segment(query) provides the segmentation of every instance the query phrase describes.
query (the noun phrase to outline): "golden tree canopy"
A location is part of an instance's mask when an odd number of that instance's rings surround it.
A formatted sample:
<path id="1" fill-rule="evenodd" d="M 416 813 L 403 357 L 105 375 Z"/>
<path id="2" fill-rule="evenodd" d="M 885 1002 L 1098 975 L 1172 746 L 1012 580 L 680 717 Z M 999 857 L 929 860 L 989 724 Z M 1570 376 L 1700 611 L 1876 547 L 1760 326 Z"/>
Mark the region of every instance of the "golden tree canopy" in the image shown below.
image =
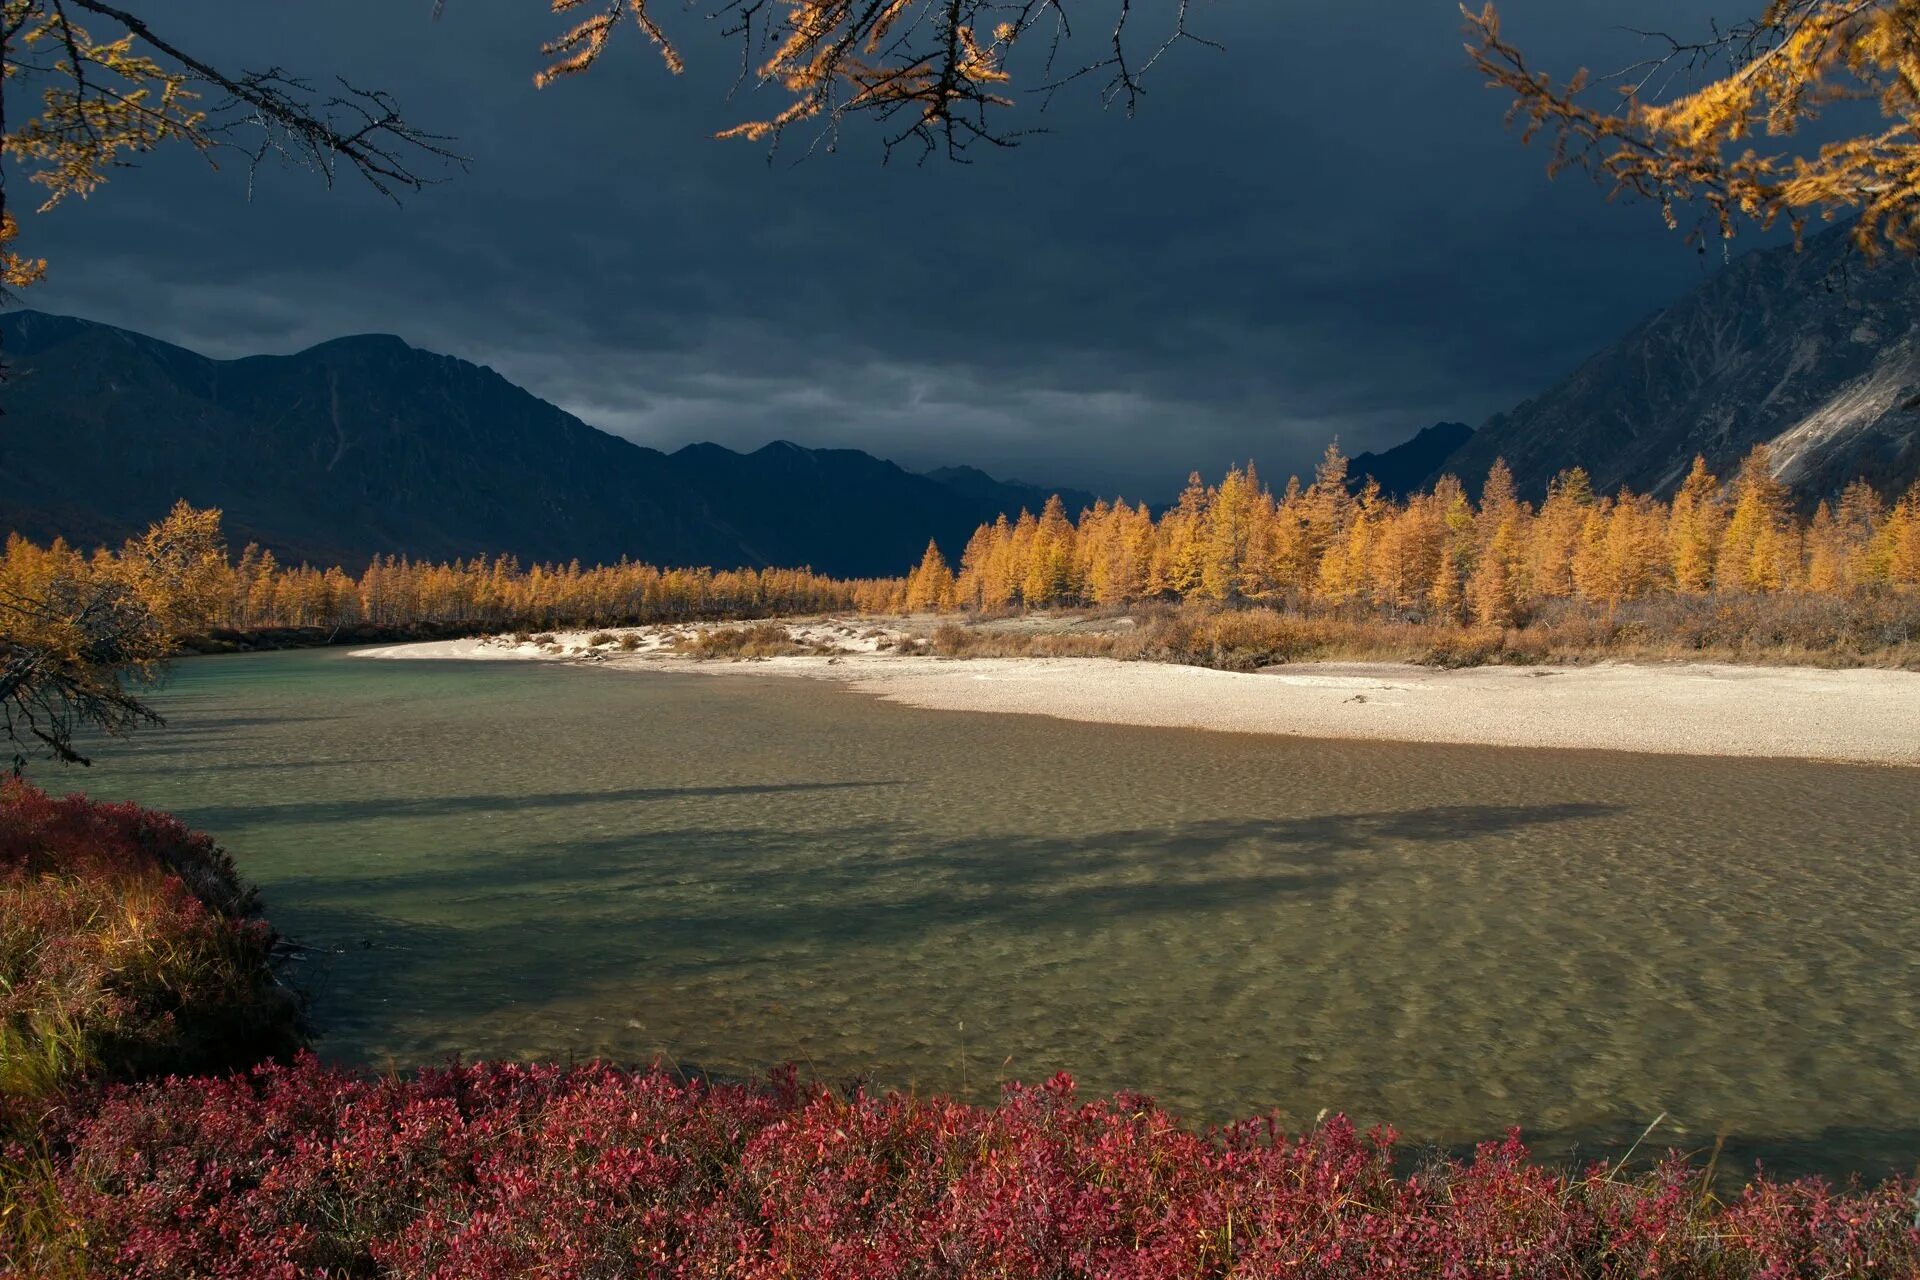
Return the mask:
<path id="1" fill-rule="evenodd" d="M 0 113 L 0 140 L 13 167 L 42 188 L 41 208 L 95 191 L 113 170 L 166 143 L 182 143 L 212 160 L 231 149 L 251 168 L 275 156 L 316 170 L 330 183 L 337 172 L 356 171 L 389 196 L 434 182 L 434 169 L 464 163 L 445 138 L 410 125 L 388 93 L 337 82 L 325 90 L 280 69 L 218 69 L 168 36 L 168 10 L 151 0 L 0 0 L 6 111 Z M 740 79 L 770 85 L 786 98 L 770 116 L 740 122 L 719 136 L 776 142 L 790 126 L 818 124 L 828 140 L 844 119 L 860 114 L 890 125 L 886 148 L 911 140 L 957 158 L 973 142 L 1010 145 L 1019 133 L 997 126 L 994 109 L 1010 105 L 1008 59 L 1016 47 L 1038 46 L 1030 88 L 1042 93 L 1088 78 L 1131 111 L 1152 65 L 1177 41 L 1199 39 L 1186 29 L 1189 0 L 1162 0 L 1153 19 L 1137 16 L 1131 0 L 726 0 L 688 21 L 718 20 L 724 33 L 741 41 Z M 539 0 L 564 22 L 542 50 L 541 86 L 594 67 L 624 29 L 650 40 L 673 73 L 684 69 L 678 46 L 656 15 L 659 0 Z M 17 220 L 0 181 L 0 289 L 25 287 L 40 279 L 45 263 L 16 254 Z M 1094 13 L 1097 33 L 1086 45 L 1071 45 L 1072 21 Z M 16 96 L 37 103 L 31 112 L 16 111 Z M 436 17 L 448 0 L 433 0 Z"/>
<path id="2" fill-rule="evenodd" d="M 1678 227 L 1680 205 L 1702 205 L 1720 236 L 1731 238 L 1742 220 L 1766 227 L 1784 220 L 1799 234 L 1808 219 L 1857 214 L 1856 241 L 1868 253 L 1887 245 L 1905 252 L 1920 252 L 1920 0 L 1769 0 L 1757 17 L 1699 40 L 1648 32 L 1653 56 L 1605 77 L 1582 72 L 1560 84 L 1534 68 L 1504 34 L 1494 5 L 1467 11 L 1471 55 L 1493 85 L 1515 95 L 1513 113 L 1530 137 L 1544 133 L 1554 140 L 1553 168 L 1582 167 L 1614 188 L 1658 202 L 1669 225 Z M 1798 135 L 1825 113 L 1843 112 L 1847 103 L 1877 109 L 1879 125 L 1855 132 L 1851 114 L 1844 135 L 1806 146 Z"/>
<path id="3" fill-rule="evenodd" d="M 1470 55 L 1493 85 L 1510 93 L 1528 135 L 1552 136 L 1555 168 L 1582 167 L 1621 191 L 1654 200 L 1674 227 L 1685 204 L 1701 206 L 1722 237 L 1746 220 L 1764 226 L 1856 214 L 1859 244 L 1920 253 L 1920 0 L 1755 0 L 1757 16 L 1699 39 L 1648 32 L 1653 55 L 1613 74 L 1556 80 L 1536 69 L 1504 34 L 1494 5 L 1467 11 Z M 179 142 L 212 159 L 231 148 L 251 167 L 276 155 L 332 176 L 351 169 L 389 195 L 429 183 L 436 166 L 461 163 L 445 139 L 407 123 L 388 94 L 344 84 L 321 90 L 281 69 L 231 70 L 214 67 L 166 35 L 167 12 L 151 0 L 0 0 L 7 109 L 0 126 L 9 166 L 42 188 L 42 207 L 95 190 L 115 168 L 164 143 Z M 957 157 L 976 141 L 1005 146 L 1019 139 L 998 117 L 1019 88 L 1044 94 L 1083 79 L 1131 110 L 1147 73 L 1174 44 L 1204 40 L 1189 30 L 1187 0 L 725 0 L 716 8 L 684 15 L 689 24 L 715 20 L 741 43 L 740 81 L 771 85 L 783 98 L 771 113 L 730 126 L 720 136 L 770 141 L 803 124 L 830 143 L 841 122 L 858 114 L 884 123 L 888 149 L 907 141 Z M 625 30 L 653 44 L 674 73 L 684 64 L 662 0 L 541 0 L 560 20 L 535 81 L 543 86 L 596 66 Z M 17 221 L 0 187 L 0 288 L 32 284 L 45 265 L 13 252 Z M 1849 103 L 1879 122 L 1810 143 L 1802 130 Z M 1031 50 L 1016 76 L 1014 55 Z M 22 114 L 16 96 L 37 104 Z"/>
<path id="4" fill-rule="evenodd" d="M 957 157 L 974 141 L 1006 146 L 1017 138 L 992 122 L 995 109 L 1011 106 L 1009 58 L 1017 48 L 1039 45 L 1033 88 L 1044 93 L 1076 80 L 1097 79 L 1107 100 L 1134 107 L 1145 75 L 1164 52 L 1180 41 L 1208 42 L 1188 30 L 1189 0 L 1160 0 L 1155 17 L 1143 18 L 1131 0 L 726 0 L 716 11 L 742 46 L 741 78 L 779 87 L 788 98 L 776 113 L 722 130 L 721 137 L 776 141 L 791 126 L 814 122 L 832 132 L 848 116 L 863 115 L 898 126 L 887 136 L 887 149 L 910 140 Z M 598 63 L 618 30 L 629 26 L 651 41 L 675 74 L 685 65 L 677 45 L 658 19 L 659 0 L 547 0 L 556 14 L 590 11 L 544 46 L 549 63 L 536 79 L 543 86 Z M 1100 29 L 1097 51 L 1084 58 L 1069 49 L 1074 20 L 1090 13 Z"/>

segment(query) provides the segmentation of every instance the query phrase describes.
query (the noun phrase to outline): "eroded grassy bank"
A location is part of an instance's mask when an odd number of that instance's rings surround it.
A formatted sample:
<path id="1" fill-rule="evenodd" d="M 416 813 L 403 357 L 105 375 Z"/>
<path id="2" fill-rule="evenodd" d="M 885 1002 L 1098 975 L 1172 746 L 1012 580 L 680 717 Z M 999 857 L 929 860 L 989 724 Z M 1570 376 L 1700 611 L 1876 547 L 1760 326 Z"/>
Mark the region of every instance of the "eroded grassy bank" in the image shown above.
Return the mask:
<path id="1" fill-rule="evenodd" d="M 1722 662 L 1766 665 L 1920 670 L 1920 596 L 1888 595 L 1875 597 L 1751 596 L 1661 598 L 1608 609 L 1569 602 L 1544 611 L 1521 626 L 1479 627 L 1429 623 L 1374 613 L 1294 613 L 1263 607 L 1156 605 L 1111 613 L 1040 613 L 950 617 L 927 615 L 852 620 L 864 639 L 878 637 L 880 651 L 959 658 L 1053 657 L 1167 662 L 1233 671 L 1312 661 L 1391 662 L 1447 667 L 1625 662 Z M 811 629 L 774 620 L 690 629 L 672 651 L 696 658 L 764 657 L 836 652 L 833 641 Z"/>

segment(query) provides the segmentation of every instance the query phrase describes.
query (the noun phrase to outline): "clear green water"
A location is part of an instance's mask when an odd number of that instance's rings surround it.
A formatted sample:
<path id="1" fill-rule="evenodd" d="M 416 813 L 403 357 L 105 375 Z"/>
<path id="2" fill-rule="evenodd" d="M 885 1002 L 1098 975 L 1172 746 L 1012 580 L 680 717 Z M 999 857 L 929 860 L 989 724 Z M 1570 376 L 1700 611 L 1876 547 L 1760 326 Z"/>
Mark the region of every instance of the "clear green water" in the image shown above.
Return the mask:
<path id="1" fill-rule="evenodd" d="M 45 780 L 180 812 L 231 847 L 283 931 L 321 950 L 305 967 L 326 1054 L 355 1062 L 413 1064 L 460 1056 L 666 1058 L 728 1072 L 794 1059 L 823 1075 L 989 1096 L 997 1080 L 1070 1071 L 1091 1089 L 1139 1088 L 1204 1119 L 1274 1108 L 1301 1124 L 1325 1107 L 1392 1123 L 1412 1139 L 1459 1143 L 1520 1124 L 1552 1152 L 1628 1140 L 1662 1110 L 1675 1118 L 1668 1140 L 1766 1155 L 1790 1168 L 1910 1170 L 1920 1155 L 1920 774 L 1896 769 L 1271 739 L 916 711 L 807 682 L 500 665 L 371 662 L 315 652 L 187 661 L 160 700 L 171 726 L 106 751 L 95 770 Z"/>

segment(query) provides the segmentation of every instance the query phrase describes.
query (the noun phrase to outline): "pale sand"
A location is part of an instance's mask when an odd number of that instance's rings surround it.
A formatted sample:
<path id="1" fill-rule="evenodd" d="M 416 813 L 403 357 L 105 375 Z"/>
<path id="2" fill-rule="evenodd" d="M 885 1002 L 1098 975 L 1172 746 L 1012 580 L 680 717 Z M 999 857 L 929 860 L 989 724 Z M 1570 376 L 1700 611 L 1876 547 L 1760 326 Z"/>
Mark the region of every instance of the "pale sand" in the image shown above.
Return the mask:
<path id="1" fill-rule="evenodd" d="M 839 655 L 703 662 L 677 657 L 668 649 L 672 636 L 694 628 L 637 627 L 642 647 L 630 653 L 586 644 L 587 633 L 558 633 L 556 646 L 517 645 L 501 639 L 430 642 L 356 651 L 357 658 L 562 660 L 607 668 L 830 679 L 886 700 L 926 709 L 1047 715 L 1076 721 L 1326 738 L 1530 747 L 1603 749 L 1666 754 L 1794 758 L 1920 766 L 1920 673 L 1697 664 L 1474 668 L 1454 672 L 1401 664 L 1301 663 L 1254 674 L 1109 659 L 946 659 L 875 652 L 883 636 L 862 619 L 789 623 L 796 637 L 846 650 Z"/>

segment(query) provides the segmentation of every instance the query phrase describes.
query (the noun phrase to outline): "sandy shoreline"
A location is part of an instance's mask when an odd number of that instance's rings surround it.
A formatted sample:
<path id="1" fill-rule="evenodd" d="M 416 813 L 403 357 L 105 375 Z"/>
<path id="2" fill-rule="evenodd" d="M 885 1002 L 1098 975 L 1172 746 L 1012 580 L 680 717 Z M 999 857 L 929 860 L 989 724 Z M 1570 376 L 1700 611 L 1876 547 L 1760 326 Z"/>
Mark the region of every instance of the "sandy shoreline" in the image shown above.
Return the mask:
<path id="1" fill-rule="evenodd" d="M 557 633 L 552 644 L 538 646 L 497 638 L 415 643 L 359 650 L 352 656 L 385 659 L 562 661 L 624 671 L 669 670 L 710 675 L 747 674 L 831 680 L 884 699 L 926 709 L 1047 715 L 1084 722 L 1327 738 L 1526 747 L 1603 749 L 1662 754 L 1789 758 L 1920 766 L 1920 673 L 1697 664 L 1494 667 L 1450 671 L 1402 664 L 1312 663 L 1244 675 L 1185 666 L 1091 658 L 950 659 L 876 651 L 892 634 L 858 619 L 790 624 L 797 637 L 841 649 L 833 655 L 699 661 L 675 655 L 670 644 L 692 628 L 632 628 L 638 647 L 589 646 L 587 633 Z"/>

